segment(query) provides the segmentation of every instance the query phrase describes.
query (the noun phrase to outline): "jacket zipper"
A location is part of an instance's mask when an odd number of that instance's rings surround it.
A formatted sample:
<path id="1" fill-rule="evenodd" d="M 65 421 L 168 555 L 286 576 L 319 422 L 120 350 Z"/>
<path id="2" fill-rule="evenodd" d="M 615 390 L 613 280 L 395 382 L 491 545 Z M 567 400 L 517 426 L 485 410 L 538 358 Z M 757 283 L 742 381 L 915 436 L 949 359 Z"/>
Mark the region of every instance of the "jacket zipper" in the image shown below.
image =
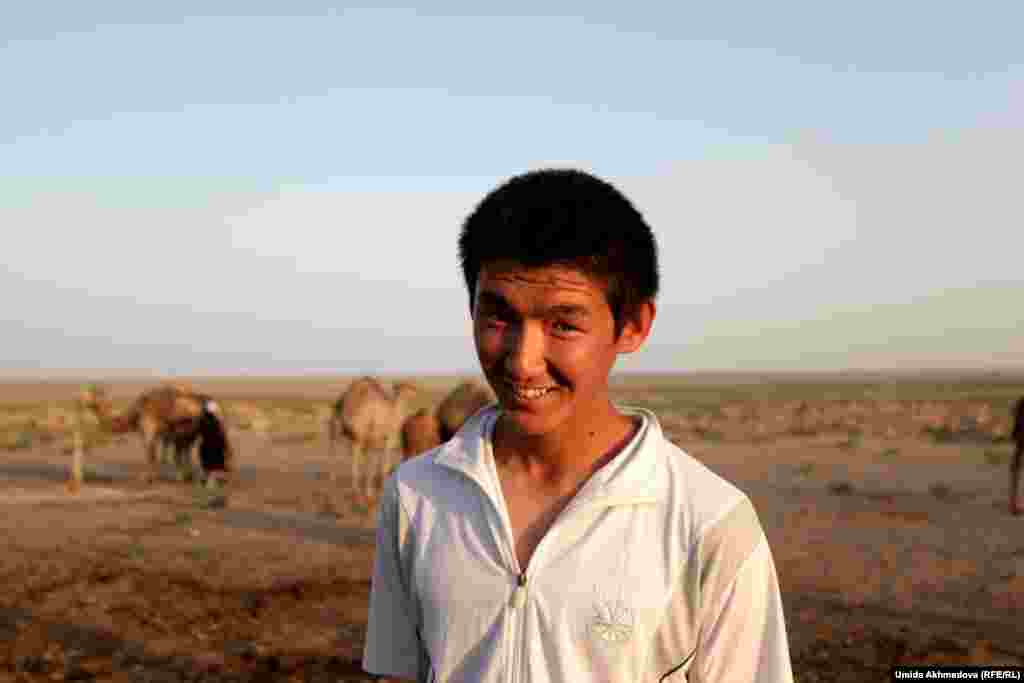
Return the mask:
<path id="1" fill-rule="evenodd" d="M 512 608 L 517 612 L 514 623 L 517 633 L 510 640 L 510 645 L 513 649 L 513 664 L 510 673 L 510 682 L 515 683 L 524 679 L 525 657 L 527 646 L 525 635 L 526 615 L 525 607 L 528 595 L 529 577 L 527 571 L 556 527 L 577 511 L 595 506 L 606 507 L 641 504 L 657 502 L 657 498 L 636 496 L 626 496 L 586 501 L 575 505 L 571 504 L 561 511 L 538 544 L 527 567 L 521 569 L 517 577 L 512 599 Z M 507 535 L 512 543 L 512 557 L 515 558 L 514 545 L 510 527 L 506 526 Z"/>
<path id="2" fill-rule="evenodd" d="M 516 632 L 510 639 L 509 645 L 512 649 L 512 663 L 509 675 L 510 683 L 516 683 L 521 678 L 520 674 L 525 665 L 523 661 L 526 649 L 525 636 L 526 604 L 529 579 L 526 568 L 519 568 L 515 552 L 515 544 L 510 522 L 503 513 L 500 506 L 482 482 L 471 476 L 470 479 L 476 483 L 496 513 L 503 529 L 513 566 L 513 571 L 518 570 L 516 577 L 516 586 L 513 592 L 511 606 L 517 613 L 512 623 Z M 571 503 L 561 511 L 538 544 L 531 558 L 531 563 L 548 540 L 556 526 L 567 518 L 569 514 L 595 506 L 608 507 L 649 503 L 657 503 L 657 498 L 646 496 L 605 496 L 575 504 Z"/>
<path id="3" fill-rule="evenodd" d="M 521 679 L 520 673 L 524 667 L 525 631 L 526 612 L 525 607 L 528 587 L 528 578 L 524 569 L 517 577 L 517 584 L 513 594 L 512 606 L 516 614 L 514 618 L 517 632 L 510 642 L 513 654 L 513 662 L 510 672 L 510 682 L 515 683 Z"/>

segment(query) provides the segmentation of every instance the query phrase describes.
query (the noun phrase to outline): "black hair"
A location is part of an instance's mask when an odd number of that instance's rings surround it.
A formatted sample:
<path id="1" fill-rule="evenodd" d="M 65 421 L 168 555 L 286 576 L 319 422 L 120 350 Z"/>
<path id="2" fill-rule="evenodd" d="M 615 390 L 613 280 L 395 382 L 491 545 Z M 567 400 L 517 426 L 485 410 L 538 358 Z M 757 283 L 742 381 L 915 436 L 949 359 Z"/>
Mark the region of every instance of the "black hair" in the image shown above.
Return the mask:
<path id="1" fill-rule="evenodd" d="M 573 267 L 604 282 L 608 302 L 615 320 L 616 335 L 621 333 L 625 320 L 636 313 L 641 303 L 656 296 L 659 283 L 657 247 L 653 233 L 641 214 L 621 192 L 608 182 L 580 170 L 568 169 L 541 169 L 515 176 L 490 192 L 464 221 L 458 243 L 459 257 L 472 308 L 478 276 L 483 265 L 497 261 L 509 260 L 528 268 L 561 265 Z"/>

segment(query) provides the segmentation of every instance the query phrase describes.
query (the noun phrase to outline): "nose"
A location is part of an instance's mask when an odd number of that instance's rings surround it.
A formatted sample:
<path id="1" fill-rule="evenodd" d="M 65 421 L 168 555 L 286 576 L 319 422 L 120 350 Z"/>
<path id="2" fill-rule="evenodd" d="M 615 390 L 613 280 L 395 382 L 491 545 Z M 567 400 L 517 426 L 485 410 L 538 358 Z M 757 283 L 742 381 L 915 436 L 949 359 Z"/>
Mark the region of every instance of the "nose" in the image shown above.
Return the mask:
<path id="1" fill-rule="evenodd" d="M 545 355 L 544 332 L 539 326 L 523 323 L 507 335 L 505 353 L 505 369 L 509 379 L 520 380 L 525 380 L 544 371 L 546 366 Z"/>

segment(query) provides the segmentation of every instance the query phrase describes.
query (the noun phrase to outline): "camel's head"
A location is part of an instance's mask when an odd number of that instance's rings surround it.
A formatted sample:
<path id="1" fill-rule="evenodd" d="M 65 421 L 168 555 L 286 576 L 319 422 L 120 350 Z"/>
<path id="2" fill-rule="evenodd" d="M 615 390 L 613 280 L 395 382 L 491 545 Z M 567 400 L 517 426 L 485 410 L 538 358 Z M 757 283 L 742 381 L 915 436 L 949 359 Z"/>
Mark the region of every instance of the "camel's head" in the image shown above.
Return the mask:
<path id="1" fill-rule="evenodd" d="M 409 382 L 397 382 L 394 386 L 394 393 L 396 400 L 407 404 L 418 395 L 419 391 L 418 387 L 414 384 Z"/>
<path id="2" fill-rule="evenodd" d="M 85 407 L 96 407 L 106 400 L 106 392 L 101 386 L 94 384 L 87 384 L 82 386 L 79 396 L 80 403 Z"/>

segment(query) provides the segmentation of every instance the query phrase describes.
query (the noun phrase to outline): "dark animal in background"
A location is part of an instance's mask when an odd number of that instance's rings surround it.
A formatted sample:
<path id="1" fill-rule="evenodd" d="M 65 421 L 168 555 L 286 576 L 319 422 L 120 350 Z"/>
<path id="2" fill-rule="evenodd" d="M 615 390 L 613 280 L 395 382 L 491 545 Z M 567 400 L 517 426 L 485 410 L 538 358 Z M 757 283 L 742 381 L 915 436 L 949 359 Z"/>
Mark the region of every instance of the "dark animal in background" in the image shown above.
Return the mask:
<path id="1" fill-rule="evenodd" d="M 1024 396 L 1017 401 L 1014 411 L 1012 437 L 1015 443 L 1015 448 L 1010 471 L 1010 514 L 1017 515 L 1024 513 L 1024 501 L 1021 497 L 1020 484 L 1022 465 L 1024 458 Z"/>

